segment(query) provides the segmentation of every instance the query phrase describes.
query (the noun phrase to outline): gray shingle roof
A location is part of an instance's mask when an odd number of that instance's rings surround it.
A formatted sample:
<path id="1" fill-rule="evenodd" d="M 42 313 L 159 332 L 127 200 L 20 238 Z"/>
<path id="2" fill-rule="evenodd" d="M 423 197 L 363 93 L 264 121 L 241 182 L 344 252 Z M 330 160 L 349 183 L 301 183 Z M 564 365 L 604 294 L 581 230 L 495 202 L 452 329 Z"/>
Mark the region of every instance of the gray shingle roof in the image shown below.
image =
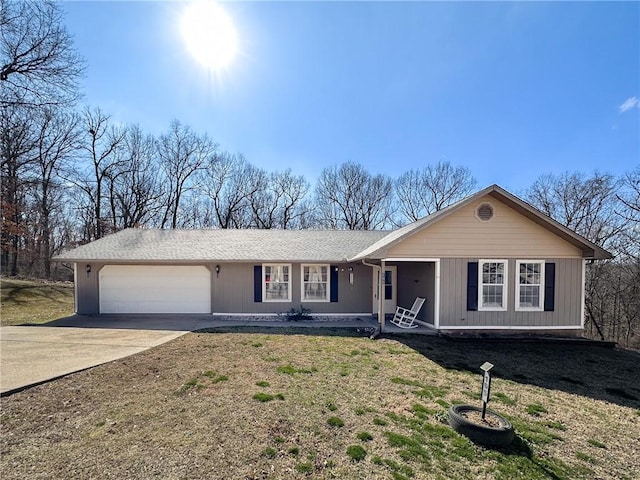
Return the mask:
<path id="1" fill-rule="evenodd" d="M 164 230 L 128 229 L 71 250 L 54 257 L 56 261 L 107 261 L 111 263 L 141 262 L 145 263 L 221 261 L 261 261 L 321 262 L 356 261 L 362 259 L 383 259 L 390 247 L 437 222 L 471 202 L 488 194 L 493 196 L 533 221 L 581 249 L 585 258 L 603 259 L 613 257 L 610 253 L 553 220 L 522 200 L 496 185 L 492 185 L 433 214 L 393 231 L 305 230 L 233 230 Z"/>
<path id="2" fill-rule="evenodd" d="M 175 230 L 127 229 L 65 252 L 55 257 L 56 261 L 163 262 L 240 261 L 307 261 L 319 262 L 342 261 L 353 257 L 389 233 L 384 231 L 308 230 L 243 230 L 239 229 L 199 230 Z"/>

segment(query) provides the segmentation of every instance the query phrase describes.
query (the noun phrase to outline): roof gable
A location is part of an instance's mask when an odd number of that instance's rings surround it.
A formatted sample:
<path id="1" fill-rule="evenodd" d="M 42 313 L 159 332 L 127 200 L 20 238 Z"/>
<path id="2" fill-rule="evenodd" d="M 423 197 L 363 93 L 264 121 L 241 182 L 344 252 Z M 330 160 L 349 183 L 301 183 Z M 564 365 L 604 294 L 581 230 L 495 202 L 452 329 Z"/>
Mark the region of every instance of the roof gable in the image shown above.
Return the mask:
<path id="1" fill-rule="evenodd" d="M 374 259 L 380 259 L 388 257 L 390 252 L 397 246 L 419 233 L 432 227 L 452 215 L 484 198 L 493 198 L 510 208 L 525 218 L 559 238 L 579 251 L 583 258 L 596 259 L 612 258 L 610 253 L 565 227 L 536 209 L 532 206 L 498 186 L 492 185 L 435 213 L 392 232 L 356 255 L 352 260 L 369 258 Z M 440 256 L 434 252 L 434 256 Z"/>

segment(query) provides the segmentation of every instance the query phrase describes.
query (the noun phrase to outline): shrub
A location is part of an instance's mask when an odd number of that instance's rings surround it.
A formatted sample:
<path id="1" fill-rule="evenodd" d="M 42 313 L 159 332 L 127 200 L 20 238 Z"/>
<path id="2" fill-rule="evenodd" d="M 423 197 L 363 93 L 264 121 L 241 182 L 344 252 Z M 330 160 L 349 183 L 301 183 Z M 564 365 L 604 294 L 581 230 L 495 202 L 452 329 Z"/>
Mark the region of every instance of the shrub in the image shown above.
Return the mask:
<path id="1" fill-rule="evenodd" d="M 292 307 L 289 311 L 285 313 L 286 318 L 288 321 L 292 321 L 309 320 L 310 318 L 311 309 L 305 307 L 301 304 L 298 310 Z"/>

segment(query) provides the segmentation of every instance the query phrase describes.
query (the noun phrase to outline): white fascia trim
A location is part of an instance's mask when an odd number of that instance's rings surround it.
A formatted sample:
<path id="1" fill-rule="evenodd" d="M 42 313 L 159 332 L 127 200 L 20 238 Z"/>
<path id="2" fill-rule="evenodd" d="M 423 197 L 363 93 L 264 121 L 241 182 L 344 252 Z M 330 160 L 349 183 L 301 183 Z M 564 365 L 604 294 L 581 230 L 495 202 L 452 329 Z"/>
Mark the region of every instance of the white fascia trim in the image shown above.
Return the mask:
<path id="1" fill-rule="evenodd" d="M 581 305 L 581 328 L 584 328 L 585 322 L 586 295 L 586 261 L 584 258 L 582 261 L 582 282 Z"/>
<path id="2" fill-rule="evenodd" d="M 480 330 L 478 329 L 487 330 L 578 330 L 583 329 L 583 327 L 574 325 L 568 326 L 502 326 L 497 326 L 493 325 L 491 326 L 440 326 L 439 330 Z"/>

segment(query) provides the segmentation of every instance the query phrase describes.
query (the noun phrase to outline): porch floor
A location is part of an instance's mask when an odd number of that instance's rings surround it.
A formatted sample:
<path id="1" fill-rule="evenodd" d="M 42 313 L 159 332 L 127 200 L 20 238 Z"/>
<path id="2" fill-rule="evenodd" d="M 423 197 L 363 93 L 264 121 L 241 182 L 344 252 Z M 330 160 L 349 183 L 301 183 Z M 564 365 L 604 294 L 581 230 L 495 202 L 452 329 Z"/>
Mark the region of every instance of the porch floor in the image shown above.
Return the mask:
<path id="1" fill-rule="evenodd" d="M 388 334 L 386 333 L 396 334 L 400 333 L 407 334 L 413 334 L 426 335 L 437 336 L 438 334 L 437 330 L 424 326 L 420 325 L 415 328 L 401 328 L 387 321 L 385 324 L 384 332 L 382 333 Z"/>

